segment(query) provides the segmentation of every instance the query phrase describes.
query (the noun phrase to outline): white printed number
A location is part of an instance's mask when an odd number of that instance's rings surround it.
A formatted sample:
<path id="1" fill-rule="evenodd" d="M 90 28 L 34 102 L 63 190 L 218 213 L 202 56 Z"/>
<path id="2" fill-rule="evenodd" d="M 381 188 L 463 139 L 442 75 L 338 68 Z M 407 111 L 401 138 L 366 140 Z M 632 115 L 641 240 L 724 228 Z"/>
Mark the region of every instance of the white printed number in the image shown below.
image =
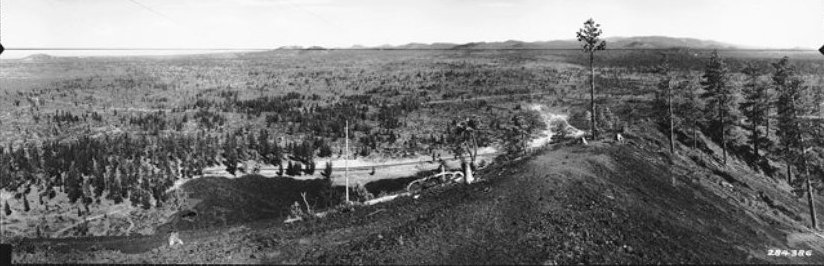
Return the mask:
<path id="1" fill-rule="evenodd" d="M 791 257 L 812 256 L 812 250 L 787 250 L 775 249 L 771 249 L 769 250 L 768 251 L 768 256 L 778 256 Z"/>

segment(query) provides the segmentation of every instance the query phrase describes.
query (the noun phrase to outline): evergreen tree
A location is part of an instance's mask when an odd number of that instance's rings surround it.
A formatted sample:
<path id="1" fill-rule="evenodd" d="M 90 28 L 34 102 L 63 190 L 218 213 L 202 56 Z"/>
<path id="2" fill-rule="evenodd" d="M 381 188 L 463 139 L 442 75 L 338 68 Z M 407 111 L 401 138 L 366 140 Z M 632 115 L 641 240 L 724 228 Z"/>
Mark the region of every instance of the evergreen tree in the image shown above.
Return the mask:
<path id="1" fill-rule="evenodd" d="M 362 146 L 360 150 L 359 154 L 361 157 L 365 157 L 369 155 L 369 151 L 368 147 L 364 146 Z"/>
<path id="2" fill-rule="evenodd" d="M 239 161 L 239 155 L 237 149 L 237 143 L 234 135 L 229 135 L 224 143 L 223 150 L 223 154 L 224 162 L 223 162 L 226 168 L 226 171 L 233 175 L 234 175 L 237 170 L 237 166 Z"/>
<path id="3" fill-rule="evenodd" d="M 332 151 L 330 146 L 325 141 L 320 145 L 318 153 L 318 157 L 323 158 L 329 157 L 332 155 Z"/>
<path id="4" fill-rule="evenodd" d="M 260 154 L 260 152 L 259 152 L 261 148 L 257 140 L 252 132 L 246 132 L 247 136 L 246 145 L 245 145 L 249 150 L 256 151 Z"/>
<path id="5" fill-rule="evenodd" d="M 332 171 L 333 170 L 331 161 L 330 161 L 326 163 L 324 169 L 321 173 L 321 174 L 324 178 L 331 179 Z"/>
<path id="6" fill-rule="evenodd" d="M 769 106 L 769 99 L 767 93 L 767 87 L 758 80 L 762 74 L 762 70 L 753 63 L 748 63 L 742 71 L 746 75 L 747 81 L 743 90 L 744 100 L 740 105 L 743 114 L 749 123 L 750 137 L 749 141 L 752 146 L 752 151 L 757 161 L 761 159 L 759 151 L 762 143 L 768 141 L 762 132 L 761 128 L 766 124 L 767 114 L 767 109 Z"/>
<path id="7" fill-rule="evenodd" d="M 303 174 L 303 172 L 304 168 L 302 164 L 298 162 L 295 162 L 295 164 L 293 164 L 293 176 L 299 176 Z"/>
<path id="8" fill-rule="evenodd" d="M 675 120 L 673 112 L 673 93 L 671 84 L 673 79 L 670 72 L 670 67 L 665 54 L 662 62 L 656 67 L 655 72 L 662 77 L 657 85 L 658 89 L 658 94 L 657 94 L 655 107 L 656 111 L 659 115 L 659 122 L 666 128 L 666 132 L 668 136 L 669 142 L 670 153 L 674 154 L 675 145 L 674 144 L 674 126 Z"/>
<path id="9" fill-rule="evenodd" d="M 710 123 L 709 128 L 713 129 L 718 128 L 713 132 L 713 136 L 720 141 L 723 153 L 723 162 L 726 166 L 728 154 L 727 144 L 734 138 L 733 126 L 738 119 L 739 113 L 737 107 L 737 93 L 735 87 L 729 84 L 728 70 L 726 64 L 719 56 L 715 49 L 706 65 L 701 83 L 705 91 L 701 97 L 707 100 L 707 104 L 705 113 L 710 117 Z"/>
<path id="10" fill-rule="evenodd" d="M 290 161 L 289 161 L 286 168 L 286 174 L 290 176 L 294 176 L 295 174 L 294 168 L 295 168 L 292 162 Z"/>
<path id="11" fill-rule="evenodd" d="M 337 205 L 340 201 L 341 197 L 341 193 L 333 188 L 333 182 L 331 177 L 332 173 L 332 166 L 331 162 L 327 162 L 324 169 L 321 173 L 323 177 L 323 186 L 320 192 L 321 200 L 326 207 L 331 207 Z"/>
<path id="12" fill-rule="evenodd" d="M 284 169 L 283 164 L 279 163 L 278 164 L 278 168 L 277 175 L 279 176 L 283 176 L 284 174 Z"/>
<path id="13" fill-rule="evenodd" d="M 315 161 L 312 160 L 312 161 L 307 162 L 306 166 L 303 170 L 305 174 L 310 175 L 314 175 L 315 171 Z"/>
<path id="14" fill-rule="evenodd" d="M 817 125 L 814 125 L 816 136 L 818 136 L 814 139 L 818 141 L 816 145 L 824 148 L 824 76 L 821 76 L 818 82 L 819 86 L 810 88 L 814 89 L 813 96 L 813 102 L 815 113 L 819 118 Z"/>
<path id="15" fill-rule="evenodd" d="M 151 195 L 146 191 L 142 189 L 139 190 L 139 191 L 141 207 L 145 210 L 147 210 L 151 208 Z"/>
<path id="16" fill-rule="evenodd" d="M 83 196 L 82 186 L 83 180 L 82 175 L 77 168 L 73 162 L 69 169 L 66 173 L 66 182 L 64 186 L 70 203 L 74 203 Z"/>
<path id="17" fill-rule="evenodd" d="M 799 147 L 798 137 L 800 130 L 795 118 L 797 109 L 795 105 L 799 95 L 798 87 L 792 85 L 793 82 L 797 82 L 797 78 L 795 75 L 795 69 L 790 65 L 788 57 L 784 57 L 777 62 L 772 64 L 774 71 L 772 78 L 773 85 L 777 94 L 776 107 L 778 116 L 776 134 L 781 143 L 787 167 L 787 182 L 792 184 L 793 180 L 792 166 L 794 165 L 793 160 L 799 155 L 795 153 L 794 148 Z"/>
<path id="18" fill-rule="evenodd" d="M 674 89 L 677 96 L 674 105 L 675 119 L 676 125 L 680 128 L 688 128 L 692 139 L 692 148 L 696 148 L 698 139 L 697 134 L 700 124 L 704 121 L 700 115 L 695 115 L 701 113 L 705 104 L 700 96 L 700 86 L 696 82 L 697 78 L 688 77 L 684 80 L 682 80 L 675 85 Z"/>
<path id="19" fill-rule="evenodd" d="M 590 113 L 597 114 L 596 110 L 595 95 L 595 73 L 593 64 L 594 62 L 594 53 L 597 51 L 606 49 L 606 42 L 599 39 L 599 36 L 603 33 L 600 28 L 600 24 L 596 24 L 594 20 L 591 18 L 584 23 L 584 27 L 577 32 L 577 40 L 583 43 L 582 47 L 583 51 L 589 54 L 589 61 L 591 76 L 591 104 Z M 597 126 L 595 118 L 595 115 L 593 115 L 589 118 L 591 123 L 590 128 L 592 133 L 593 139 L 597 139 Z"/>
<path id="20" fill-rule="evenodd" d="M 12 214 L 12 210 L 11 210 L 9 205 L 7 201 L 4 201 L 4 207 L 5 215 L 7 216 Z"/>
<path id="21" fill-rule="evenodd" d="M 814 134 L 812 124 L 812 119 L 802 117 L 810 117 L 814 112 L 816 103 L 810 102 L 811 97 L 808 86 L 803 86 L 803 81 L 796 75 L 795 70 L 789 63 L 788 57 L 784 57 L 778 62 L 773 64 L 775 71 L 772 78 L 778 95 L 776 105 L 779 114 L 777 134 L 784 148 L 788 171 L 788 181 L 791 185 L 800 186 L 800 182 L 792 182 L 791 177 L 793 167 L 804 173 L 812 227 L 817 229 L 817 222 L 814 203 L 809 162 L 812 156 L 806 152 L 811 145 Z"/>
<path id="22" fill-rule="evenodd" d="M 263 157 L 263 161 L 274 165 L 271 145 L 269 142 L 269 132 L 265 129 L 261 129 L 258 135 L 258 150 L 259 154 Z"/>
<path id="23" fill-rule="evenodd" d="M 537 111 L 528 110 L 530 111 L 520 111 L 512 117 L 503 134 L 503 139 L 505 150 L 510 157 L 516 157 L 521 155 L 526 152 L 531 138 L 534 137 L 539 132 L 547 128 L 546 124 Z"/>

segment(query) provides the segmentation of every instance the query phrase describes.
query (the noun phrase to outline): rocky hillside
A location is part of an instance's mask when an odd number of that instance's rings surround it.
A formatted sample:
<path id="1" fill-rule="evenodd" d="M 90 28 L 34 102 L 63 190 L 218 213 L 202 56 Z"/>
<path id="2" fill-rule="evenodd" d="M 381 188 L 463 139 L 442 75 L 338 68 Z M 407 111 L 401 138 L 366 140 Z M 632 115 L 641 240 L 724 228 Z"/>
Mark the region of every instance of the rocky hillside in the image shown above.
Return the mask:
<path id="1" fill-rule="evenodd" d="M 516 162 L 494 164 L 480 173 L 481 182 L 470 185 L 453 185 L 426 190 L 416 199 L 405 197 L 388 203 L 364 207 L 314 220 L 284 225 L 281 220 L 263 220 L 230 226 L 180 232 L 184 246 L 168 247 L 163 236 L 134 237 L 127 239 L 98 239 L 76 240 L 70 245 L 63 240 L 25 242 L 14 254 L 15 262 L 200 263 L 279 263 L 380 264 L 390 263 L 461 264 L 690 263 L 824 263 L 824 239 L 808 229 L 807 210 L 803 200 L 793 196 L 786 184 L 753 171 L 735 159 L 727 166 L 721 167 L 715 145 L 705 142 L 706 152 L 679 145 L 679 155 L 670 157 L 664 148 L 665 138 L 660 133 L 636 130 L 627 134 L 627 143 L 621 144 L 608 141 L 592 142 L 586 146 L 574 143 L 560 143 Z M 769 256 L 772 249 L 810 251 L 811 257 Z"/>

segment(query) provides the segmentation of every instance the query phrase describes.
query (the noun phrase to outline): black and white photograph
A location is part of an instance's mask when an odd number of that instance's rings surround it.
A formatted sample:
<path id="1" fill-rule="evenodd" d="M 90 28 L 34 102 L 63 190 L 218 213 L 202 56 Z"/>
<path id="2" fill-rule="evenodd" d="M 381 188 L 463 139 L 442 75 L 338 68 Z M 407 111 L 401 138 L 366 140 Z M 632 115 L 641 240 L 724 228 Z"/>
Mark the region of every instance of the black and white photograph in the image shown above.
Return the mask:
<path id="1" fill-rule="evenodd" d="M 824 85 L 824 0 L 62 0 L 0 0 L 0 256 L 0 264 L 187 264 L 444 265 L 824 264 Z"/>

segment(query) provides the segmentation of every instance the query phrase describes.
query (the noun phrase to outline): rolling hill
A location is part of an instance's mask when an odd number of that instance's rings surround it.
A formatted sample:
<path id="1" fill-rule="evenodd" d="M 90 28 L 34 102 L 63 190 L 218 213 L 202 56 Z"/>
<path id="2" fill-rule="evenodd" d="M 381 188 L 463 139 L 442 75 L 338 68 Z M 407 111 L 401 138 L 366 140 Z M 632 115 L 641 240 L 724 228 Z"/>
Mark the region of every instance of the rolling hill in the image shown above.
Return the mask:
<path id="1" fill-rule="evenodd" d="M 730 44 L 709 40 L 703 40 L 692 38 L 681 38 L 661 36 L 640 36 L 636 37 L 613 37 L 605 38 L 608 49 L 662 49 L 677 48 L 700 49 L 730 49 L 753 48 L 738 45 Z M 371 47 L 377 49 L 415 49 L 426 50 L 431 49 L 435 50 L 440 49 L 577 49 L 581 47 L 577 40 L 571 39 L 569 40 L 560 40 L 527 42 L 515 40 L 509 40 L 501 42 L 472 42 L 463 44 L 447 43 L 434 43 L 430 44 L 418 43 L 411 43 L 397 46 L 385 45 L 377 47 Z M 365 49 L 361 45 L 360 49 Z"/>
<path id="2" fill-rule="evenodd" d="M 821 263 L 824 259 L 820 235 L 806 228 L 805 204 L 789 194 L 787 185 L 751 170 L 736 160 L 727 167 L 718 165 L 718 147 L 707 141 L 709 152 L 682 146 L 680 155 L 671 156 L 662 151 L 665 138 L 660 132 L 633 131 L 624 145 L 602 140 L 585 145 L 562 143 L 519 161 L 495 165 L 478 174 L 482 181 L 471 185 L 453 185 L 425 190 L 418 199 L 405 197 L 388 203 L 362 207 L 307 222 L 284 224 L 279 220 L 264 220 L 211 229 L 181 231 L 184 246 L 170 247 L 159 236 L 74 240 L 43 240 L 24 243 L 16 262 L 177 263 L 352 264 L 611 264 L 693 263 L 697 264 L 758 263 Z M 770 256 L 768 250 L 811 250 L 811 256 Z M 69 244 L 81 250 L 55 252 L 52 247 Z M 228 192 L 242 198 L 246 196 Z"/>

